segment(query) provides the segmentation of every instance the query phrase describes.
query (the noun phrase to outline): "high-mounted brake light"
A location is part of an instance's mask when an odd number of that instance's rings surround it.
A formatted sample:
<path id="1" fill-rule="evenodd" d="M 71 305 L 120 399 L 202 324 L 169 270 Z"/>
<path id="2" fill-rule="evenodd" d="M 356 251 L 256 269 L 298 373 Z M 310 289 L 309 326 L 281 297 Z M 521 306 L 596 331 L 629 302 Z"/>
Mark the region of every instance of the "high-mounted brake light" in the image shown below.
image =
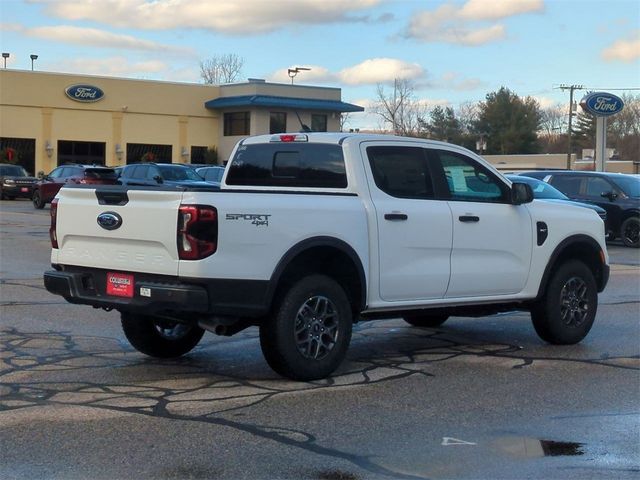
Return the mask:
<path id="1" fill-rule="evenodd" d="M 308 142 L 308 136 L 305 134 L 280 134 L 278 135 L 273 135 L 270 140 L 270 142 Z"/>
<path id="2" fill-rule="evenodd" d="M 197 260 L 205 258 L 216 252 L 218 231 L 217 211 L 214 207 L 201 205 L 181 205 L 179 209 L 177 229 L 177 239 L 178 255 L 181 260 Z"/>
<path id="3" fill-rule="evenodd" d="M 56 229 L 58 200 L 59 199 L 55 198 L 51 201 L 50 214 L 50 227 L 49 232 L 51 244 L 52 248 L 57 249 L 58 247 L 58 242 Z"/>

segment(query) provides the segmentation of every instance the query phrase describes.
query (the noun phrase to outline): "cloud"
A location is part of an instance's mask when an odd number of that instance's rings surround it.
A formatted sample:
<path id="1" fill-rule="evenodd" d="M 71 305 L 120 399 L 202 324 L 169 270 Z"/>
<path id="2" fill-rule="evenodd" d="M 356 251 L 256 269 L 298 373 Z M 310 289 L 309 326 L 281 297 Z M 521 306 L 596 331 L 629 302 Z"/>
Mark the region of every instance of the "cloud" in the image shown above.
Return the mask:
<path id="1" fill-rule="evenodd" d="M 206 1 L 198 0 L 102 0 L 98 1 L 78 0 L 62 0 L 55 2 L 44 0 L 32 0 L 32 3 L 42 3 L 49 14 L 68 20 L 92 21 L 117 27 L 156 30 L 162 30 L 178 28 L 199 28 L 229 34 L 251 35 L 277 30 L 281 28 L 315 24 L 383 22 L 390 20 L 390 15 L 383 15 L 373 20 L 367 15 L 357 15 L 380 4 L 382 0 L 351 0 L 347 2 L 332 0 L 242 0 L 227 0 Z"/>
<path id="2" fill-rule="evenodd" d="M 562 104 L 556 100 L 548 97 L 540 96 L 534 96 L 533 98 L 537 101 L 541 109 L 554 108 L 562 107 Z"/>
<path id="3" fill-rule="evenodd" d="M 115 34 L 103 30 L 65 25 L 49 26 L 29 28 L 19 25 L 13 25 L 1 24 L 0 29 L 4 31 L 9 31 L 23 34 L 31 37 L 83 46 L 90 46 L 102 48 L 109 48 L 156 52 L 162 52 L 186 54 L 193 54 L 193 50 L 175 47 L 137 38 L 129 35 Z"/>
<path id="4" fill-rule="evenodd" d="M 443 4 L 433 10 L 422 11 L 416 14 L 410 21 L 402 36 L 425 42 L 436 42 L 470 46 L 476 46 L 503 40 L 507 35 L 505 26 L 500 23 L 478 25 L 478 21 L 496 20 L 531 12 L 541 11 L 544 7 L 543 0 L 502 0 L 498 2 L 494 0 L 469 0 L 461 7 L 448 3 Z"/>
<path id="5" fill-rule="evenodd" d="M 640 31 L 636 31 L 633 36 L 636 38 L 624 39 L 617 41 L 607 48 L 603 50 L 601 55 L 604 60 L 609 62 L 616 61 L 620 61 L 630 63 L 640 59 Z"/>
<path id="6" fill-rule="evenodd" d="M 460 17 L 471 20 L 493 20 L 505 18 L 516 15 L 535 12 L 540 12 L 544 10 L 544 0 L 468 0 L 459 11 Z"/>
<path id="7" fill-rule="evenodd" d="M 332 83 L 351 86 L 364 85 L 374 85 L 380 83 L 391 83 L 396 79 L 417 79 L 425 76 L 425 71 L 419 64 L 391 58 L 373 58 L 336 72 L 331 72 L 327 68 L 316 65 L 295 65 L 312 69 L 300 72 L 295 78 L 295 83 Z M 291 67 L 281 69 L 268 76 L 270 81 L 286 83 L 290 82 L 290 78 L 287 73 L 288 68 L 295 68 Z"/>
<path id="8" fill-rule="evenodd" d="M 486 83 L 478 78 L 461 78 L 457 72 L 447 72 L 442 75 L 440 82 L 433 84 L 432 87 L 441 88 L 445 88 L 456 91 L 473 91 L 486 85 Z"/>
<path id="9" fill-rule="evenodd" d="M 118 56 L 105 58 L 77 58 L 61 61 L 55 65 L 55 70 L 60 72 L 90 74 L 94 75 L 124 77 L 143 78 L 148 78 L 151 76 L 165 78 L 164 73 L 169 70 L 169 66 L 165 62 L 154 60 L 138 62 L 131 62 L 124 57 Z M 162 73 L 164 75 L 153 75 Z"/>
<path id="10" fill-rule="evenodd" d="M 348 68 L 344 69 L 338 73 L 338 78 L 343 84 L 350 85 L 360 85 L 367 84 L 388 83 L 392 82 L 396 79 L 416 79 L 422 77 L 425 73 L 424 69 L 417 63 L 410 63 L 402 60 L 389 58 L 376 58 L 370 59 Z"/>

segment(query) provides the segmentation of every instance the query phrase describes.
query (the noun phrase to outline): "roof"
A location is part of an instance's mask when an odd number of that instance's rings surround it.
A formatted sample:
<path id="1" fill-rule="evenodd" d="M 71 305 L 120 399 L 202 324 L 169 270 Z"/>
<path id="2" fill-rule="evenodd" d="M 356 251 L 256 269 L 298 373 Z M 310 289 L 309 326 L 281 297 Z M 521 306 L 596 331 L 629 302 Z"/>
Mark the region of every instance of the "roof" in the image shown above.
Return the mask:
<path id="1" fill-rule="evenodd" d="M 307 110 L 316 110 L 338 112 L 360 112 L 364 111 L 364 107 L 336 100 L 329 100 L 302 98 L 262 95 L 245 95 L 243 96 L 221 97 L 205 102 L 205 107 L 211 109 L 221 109 L 243 107 L 274 107 Z"/>

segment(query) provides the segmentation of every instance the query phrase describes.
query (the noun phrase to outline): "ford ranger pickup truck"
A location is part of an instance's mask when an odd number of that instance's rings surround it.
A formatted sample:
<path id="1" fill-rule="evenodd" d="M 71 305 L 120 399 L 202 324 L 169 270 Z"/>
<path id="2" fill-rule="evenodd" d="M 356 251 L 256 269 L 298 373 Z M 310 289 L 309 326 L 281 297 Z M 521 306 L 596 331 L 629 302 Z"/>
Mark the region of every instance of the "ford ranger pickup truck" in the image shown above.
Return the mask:
<path id="1" fill-rule="evenodd" d="M 68 302 L 119 311 L 125 336 L 138 351 L 154 357 L 177 357 L 194 349 L 206 331 L 229 336 L 251 326 L 259 326 L 261 348 L 268 364 L 279 374 L 299 381 L 328 377 L 345 358 L 354 322 L 399 317 L 415 327 L 438 327 L 451 316 L 481 316 L 516 310 L 530 311 L 534 329 L 545 342 L 571 345 L 585 338 L 596 317 L 598 295 L 608 282 L 609 270 L 603 221 L 590 209 L 535 200 L 528 184 L 509 181 L 480 157 L 461 147 L 435 141 L 392 136 L 337 133 L 295 133 L 249 137 L 236 144 L 219 189 L 202 187 L 75 185 L 63 188 L 51 205 L 52 270 L 44 273 L 46 290 L 64 297 Z"/>

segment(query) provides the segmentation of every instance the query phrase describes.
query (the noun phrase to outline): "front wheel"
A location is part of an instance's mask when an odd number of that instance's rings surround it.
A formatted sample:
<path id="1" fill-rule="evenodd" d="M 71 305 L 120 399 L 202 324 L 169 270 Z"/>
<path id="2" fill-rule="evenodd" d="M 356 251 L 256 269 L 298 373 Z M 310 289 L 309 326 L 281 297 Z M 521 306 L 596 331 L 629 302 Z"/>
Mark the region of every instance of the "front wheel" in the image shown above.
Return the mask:
<path id="1" fill-rule="evenodd" d="M 34 208 L 39 209 L 43 209 L 46 203 L 46 202 L 43 201 L 41 194 L 38 190 L 33 193 L 32 201 L 33 201 Z"/>
<path id="2" fill-rule="evenodd" d="M 636 217 L 630 217 L 625 220 L 622 224 L 620 234 L 621 239 L 625 246 L 630 247 L 636 248 L 640 247 L 640 218 Z"/>
<path id="3" fill-rule="evenodd" d="M 184 324 L 154 317 L 127 313 L 121 313 L 121 319 L 122 327 L 127 339 L 135 349 L 149 356 L 160 358 L 172 358 L 179 357 L 189 352 L 198 344 L 204 333 L 203 329 L 197 326 Z"/>
<path id="4" fill-rule="evenodd" d="M 594 277 L 590 269 L 582 262 L 575 260 L 570 260 L 558 267 L 552 275 L 548 284 L 544 295 L 531 310 L 531 316 L 534 328 L 541 339 L 551 344 L 574 344 L 580 342 L 589 332 L 595 319 L 598 304 L 597 287 Z"/>
<path id="5" fill-rule="evenodd" d="M 343 360 L 350 342 L 352 329 L 352 317 L 351 306 L 343 288 L 335 280 L 323 275 L 310 275 L 298 281 L 281 295 L 273 315 L 260 325 L 260 343 L 266 361 L 275 372 L 290 379 L 305 381 L 320 379 L 328 376 L 338 367 Z"/>

